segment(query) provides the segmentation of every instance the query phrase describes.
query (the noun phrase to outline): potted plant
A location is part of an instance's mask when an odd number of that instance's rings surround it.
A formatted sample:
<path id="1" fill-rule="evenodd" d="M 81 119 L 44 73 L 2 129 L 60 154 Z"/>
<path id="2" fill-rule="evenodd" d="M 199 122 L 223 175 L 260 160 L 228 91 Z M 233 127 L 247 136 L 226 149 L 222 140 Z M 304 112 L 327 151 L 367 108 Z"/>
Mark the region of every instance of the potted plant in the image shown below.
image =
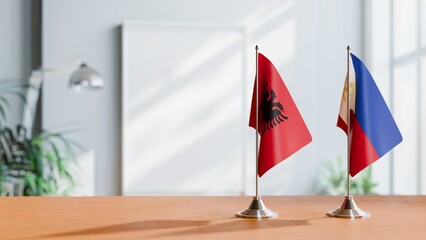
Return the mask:
<path id="1" fill-rule="evenodd" d="M 346 194 L 347 188 L 346 184 L 347 178 L 347 170 L 343 163 L 342 159 L 339 157 L 337 157 L 336 162 L 328 161 L 324 163 L 325 174 L 321 175 L 320 178 L 321 187 L 318 193 L 323 194 L 342 195 Z M 356 195 L 363 195 L 376 194 L 375 189 L 378 184 L 372 180 L 372 170 L 371 166 L 364 170 L 355 177 L 351 179 L 350 184 L 350 188 L 352 193 Z"/>
<path id="2" fill-rule="evenodd" d="M 67 131 L 58 132 L 44 131 L 40 131 L 30 136 L 26 133 L 29 130 L 19 124 L 14 131 L 3 124 L 7 116 L 6 111 L 10 106 L 7 95 L 12 95 L 18 97 L 25 103 L 26 99 L 23 92 L 32 86 L 24 82 L 15 80 L 0 80 L 0 195 L 7 196 L 29 196 L 52 195 L 66 195 L 73 186 L 75 182 L 73 170 L 77 165 L 75 161 L 74 149 L 82 147 L 64 135 Z"/>

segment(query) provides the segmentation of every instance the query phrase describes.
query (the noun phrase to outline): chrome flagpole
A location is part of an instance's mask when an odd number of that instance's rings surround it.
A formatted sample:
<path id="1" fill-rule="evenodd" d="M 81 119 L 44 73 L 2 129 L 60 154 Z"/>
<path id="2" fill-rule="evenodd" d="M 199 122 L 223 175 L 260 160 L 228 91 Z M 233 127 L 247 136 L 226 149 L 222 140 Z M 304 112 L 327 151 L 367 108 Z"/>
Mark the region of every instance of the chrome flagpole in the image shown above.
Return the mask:
<path id="1" fill-rule="evenodd" d="M 268 209 L 263 202 L 259 194 L 258 187 L 259 177 L 258 173 L 259 161 L 259 135 L 258 131 L 259 127 L 258 119 L 259 113 L 259 93 L 258 70 L 258 50 L 259 48 L 257 44 L 255 48 L 256 52 L 256 72 L 255 76 L 256 88 L 256 132 L 255 130 L 256 138 L 256 172 L 255 174 L 256 178 L 256 182 L 255 189 L 256 187 L 255 195 L 251 203 L 248 208 L 242 211 L 237 212 L 236 216 L 242 218 L 255 218 L 259 219 L 264 218 L 274 218 L 278 216 L 278 214 Z"/>
<path id="2" fill-rule="evenodd" d="M 347 99 L 347 194 L 343 202 L 340 207 L 334 210 L 327 212 L 327 215 L 332 217 L 347 218 L 353 219 L 358 218 L 367 218 L 371 215 L 369 213 L 362 210 L 357 206 L 350 192 L 350 144 L 351 130 L 350 109 L 351 105 L 350 88 L 350 46 L 347 46 L 347 73 L 346 77 L 347 81 L 347 87 L 346 91 Z"/>
<path id="3" fill-rule="evenodd" d="M 256 88 L 256 129 L 255 133 L 256 141 L 255 148 L 256 146 L 256 170 L 255 174 L 256 178 L 256 198 L 260 197 L 259 196 L 258 189 L 258 179 L 259 181 L 258 169 L 259 163 L 258 159 L 259 155 L 259 136 L 258 132 L 259 128 L 258 118 L 259 114 L 259 91 L 258 72 L 258 46 L 257 44 L 255 48 L 256 52 L 256 72 L 255 76 Z"/>

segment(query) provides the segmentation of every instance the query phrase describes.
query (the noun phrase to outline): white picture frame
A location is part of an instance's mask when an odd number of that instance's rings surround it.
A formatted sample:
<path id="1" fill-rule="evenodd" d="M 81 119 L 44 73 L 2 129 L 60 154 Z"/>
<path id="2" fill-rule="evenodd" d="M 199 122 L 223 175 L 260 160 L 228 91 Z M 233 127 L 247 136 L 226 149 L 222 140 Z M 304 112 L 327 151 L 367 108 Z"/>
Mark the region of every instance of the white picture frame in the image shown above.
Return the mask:
<path id="1" fill-rule="evenodd" d="M 122 26 L 122 112 L 121 116 L 122 180 L 121 191 L 123 195 L 239 195 L 245 192 L 245 161 L 246 136 L 248 116 L 247 109 L 246 36 L 244 27 L 234 25 L 201 23 L 183 23 L 127 21 Z"/>

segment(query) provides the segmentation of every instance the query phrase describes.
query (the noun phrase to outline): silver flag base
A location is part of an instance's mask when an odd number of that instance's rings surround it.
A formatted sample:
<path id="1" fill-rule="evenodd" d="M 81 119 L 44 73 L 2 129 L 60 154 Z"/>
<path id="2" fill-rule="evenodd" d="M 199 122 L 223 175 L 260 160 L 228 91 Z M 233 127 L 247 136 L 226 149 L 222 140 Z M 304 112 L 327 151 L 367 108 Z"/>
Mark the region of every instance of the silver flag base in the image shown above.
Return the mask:
<path id="1" fill-rule="evenodd" d="M 331 217 L 346 218 L 354 219 L 357 218 L 367 218 L 371 215 L 369 213 L 364 211 L 357 207 L 352 195 L 348 195 L 350 196 L 345 196 L 345 199 L 340 207 L 334 210 L 327 212 L 327 215 Z"/>
<path id="2" fill-rule="evenodd" d="M 253 199 L 249 207 L 246 209 L 237 213 L 236 216 L 242 218 L 255 218 L 259 219 L 264 218 L 275 218 L 279 215 L 277 213 L 272 211 L 267 208 L 263 202 L 260 197 L 253 197 Z"/>

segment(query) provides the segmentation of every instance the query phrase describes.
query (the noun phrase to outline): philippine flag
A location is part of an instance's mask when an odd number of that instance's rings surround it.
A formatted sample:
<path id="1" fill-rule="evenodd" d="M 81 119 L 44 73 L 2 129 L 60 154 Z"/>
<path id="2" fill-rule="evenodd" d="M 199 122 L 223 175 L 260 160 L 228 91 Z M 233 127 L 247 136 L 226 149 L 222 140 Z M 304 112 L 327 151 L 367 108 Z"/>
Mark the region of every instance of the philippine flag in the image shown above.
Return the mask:
<path id="1" fill-rule="evenodd" d="M 350 174 L 352 177 L 365 168 L 383 156 L 402 141 L 402 136 L 375 82 L 370 73 L 363 63 L 355 55 L 350 54 L 348 71 L 346 77 L 337 124 L 340 128 L 348 134 L 348 125 L 347 114 L 348 110 L 347 93 L 348 84 L 349 84 L 350 104 L 350 131 L 349 135 L 350 169 Z"/>

